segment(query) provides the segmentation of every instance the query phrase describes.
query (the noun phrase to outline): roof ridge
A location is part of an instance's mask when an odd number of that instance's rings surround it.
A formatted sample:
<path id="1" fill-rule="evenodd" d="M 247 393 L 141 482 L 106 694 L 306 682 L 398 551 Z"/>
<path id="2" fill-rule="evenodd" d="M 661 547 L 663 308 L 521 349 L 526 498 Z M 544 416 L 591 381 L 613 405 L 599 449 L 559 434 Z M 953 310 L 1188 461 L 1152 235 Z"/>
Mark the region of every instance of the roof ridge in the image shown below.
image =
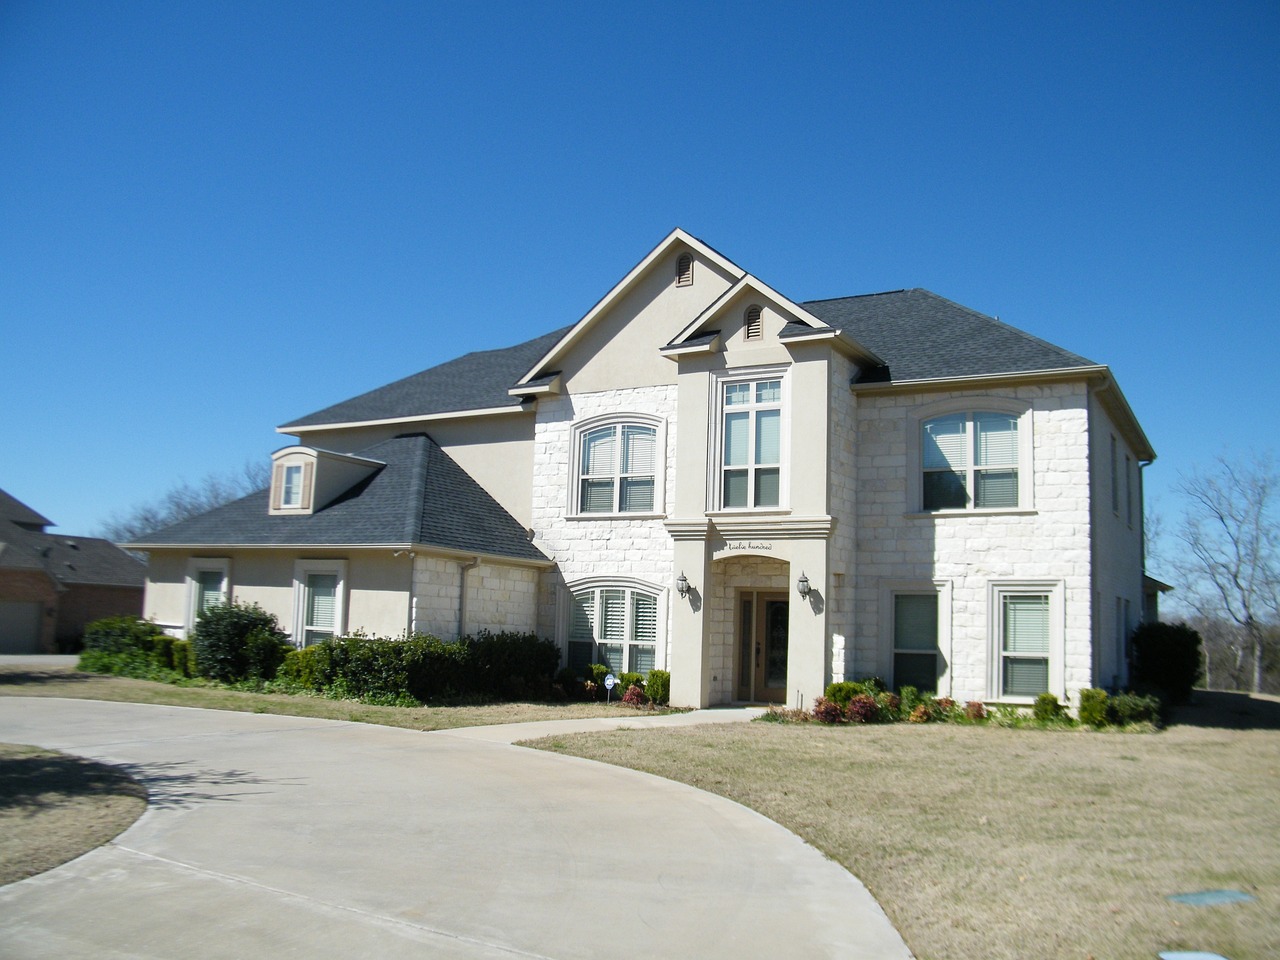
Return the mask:
<path id="1" fill-rule="evenodd" d="M 845 300 L 858 299 L 904 293 L 922 289 L 920 288 L 899 288 L 862 294 L 858 294 L 835 297 L 823 298 L 818 298 L 810 300 L 800 301 L 799 305 L 803 306 L 810 303 L 818 303 L 833 302 L 839 300 Z"/>

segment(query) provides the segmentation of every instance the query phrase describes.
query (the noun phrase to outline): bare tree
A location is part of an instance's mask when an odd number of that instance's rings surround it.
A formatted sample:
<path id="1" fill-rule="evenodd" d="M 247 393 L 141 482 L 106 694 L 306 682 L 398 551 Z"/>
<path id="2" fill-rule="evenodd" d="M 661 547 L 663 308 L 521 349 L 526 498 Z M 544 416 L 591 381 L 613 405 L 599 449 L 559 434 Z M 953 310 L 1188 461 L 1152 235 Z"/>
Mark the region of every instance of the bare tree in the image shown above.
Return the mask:
<path id="1" fill-rule="evenodd" d="M 1237 670 L 1249 662 L 1253 691 L 1263 690 L 1268 645 L 1274 642 L 1276 625 L 1280 620 L 1280 479 L 1270 456 L 1242 463 L 1221 456 L 1210 470 L 1200 471 L 1183 480 L 1180 490 L 1187 499 L 1187 509 L 1178 535 L 1187 549 L 1173 562 L 1185 585 L 1184 599 L 1207 621 L 1217 620 L 1230 629 L 1221 634 L 1220 644 L 1234 650 Z"/>
<path id="2" fill-rule="evenodd" d="M 265 460 L 248 460 L 239 471 L 226 474 L 208 474 L 198 485 L 182 480 L 169 489 L 158 501 L 139 504 L 121 514 L 114 514 L 99 527 L 99 535 L 116 543 L 131 542 L 162 528 L 213 509 L 268 486 L 270 481 L 270 463 Z"/>

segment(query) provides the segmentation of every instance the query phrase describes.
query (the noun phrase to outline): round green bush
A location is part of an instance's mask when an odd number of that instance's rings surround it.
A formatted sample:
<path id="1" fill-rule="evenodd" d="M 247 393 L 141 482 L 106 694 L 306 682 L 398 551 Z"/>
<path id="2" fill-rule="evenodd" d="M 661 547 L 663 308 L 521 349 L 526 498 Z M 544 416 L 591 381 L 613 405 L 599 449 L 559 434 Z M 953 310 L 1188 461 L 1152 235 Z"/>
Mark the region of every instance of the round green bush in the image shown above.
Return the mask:
<path id="1" fill-rule="evenodd" d="M 236 682 L 250 677 L 251 663 L 249 639 L 251 635 L 270 635 L 281 643 L 286 642 L 284 634 L 279 630 L 276 618 L 258 605 L 234 602 L 212 606 L 202 613 L 198 619 L 192 636 L 198 670 L 201 675 L 221 682 Z M 254 640 L 255 651 L 253 663 L 260 667 L 275 655 L 267 651 L 267 640 Z M 276 667 L 285 659 L 281 651 Z"/>

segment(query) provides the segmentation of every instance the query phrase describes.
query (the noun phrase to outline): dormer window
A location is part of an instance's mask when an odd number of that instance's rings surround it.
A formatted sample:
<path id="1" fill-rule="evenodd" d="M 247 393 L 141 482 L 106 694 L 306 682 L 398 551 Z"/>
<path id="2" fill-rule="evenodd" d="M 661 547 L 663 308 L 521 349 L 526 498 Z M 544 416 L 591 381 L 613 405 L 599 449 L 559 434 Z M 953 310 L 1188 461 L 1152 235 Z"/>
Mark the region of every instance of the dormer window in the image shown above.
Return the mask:
<path id="1" fill-rule="evenodd" d="M 760 340 L 762 336 L 762 311 L 759 305 L 751 305 L 746 310 L 744 316 L 744 340 Z"/>
<path id="2" fill-rule="evenodd" d="M 676 286 L 687 286 L 692 284 L 693 280 L 693 259 L 690 254 L 684 253 L 678 257 L 676 265 Z"/>
<path id="3" fill-rule="evenodd" d="M 303 468 L 301 464 L 284 466 L 283 491 L 281 501 L 281 506 L 287 508 L 296 508 L 302 506 L 302 478 Z"/>

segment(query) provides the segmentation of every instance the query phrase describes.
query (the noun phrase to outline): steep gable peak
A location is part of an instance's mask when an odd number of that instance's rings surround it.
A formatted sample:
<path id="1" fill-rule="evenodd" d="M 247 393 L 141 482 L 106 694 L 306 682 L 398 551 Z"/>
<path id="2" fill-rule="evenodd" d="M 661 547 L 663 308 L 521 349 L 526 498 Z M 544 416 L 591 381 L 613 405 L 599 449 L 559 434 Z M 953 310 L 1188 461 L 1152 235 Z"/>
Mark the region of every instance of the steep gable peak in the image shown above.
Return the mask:
<path id="1" fill-rule="evenodd" d="M 672 272 L 672 283 L 682 286 L 686 285 L 684 255 L 688 255 L 689 280 L 696 276 L 699 266 L 716 270 L 734 280 L 745 276 L 745 271 L 704 242 L 677 226 L 617 283 L 532 366 L 510 391 L 514 395 L 535 395 L 547 390 L 538 388 L 553 374 L 559 371 L 561 362 L 565 356 L 605 314 L 639 286 L 654 270 L 670 268 Z"/>

